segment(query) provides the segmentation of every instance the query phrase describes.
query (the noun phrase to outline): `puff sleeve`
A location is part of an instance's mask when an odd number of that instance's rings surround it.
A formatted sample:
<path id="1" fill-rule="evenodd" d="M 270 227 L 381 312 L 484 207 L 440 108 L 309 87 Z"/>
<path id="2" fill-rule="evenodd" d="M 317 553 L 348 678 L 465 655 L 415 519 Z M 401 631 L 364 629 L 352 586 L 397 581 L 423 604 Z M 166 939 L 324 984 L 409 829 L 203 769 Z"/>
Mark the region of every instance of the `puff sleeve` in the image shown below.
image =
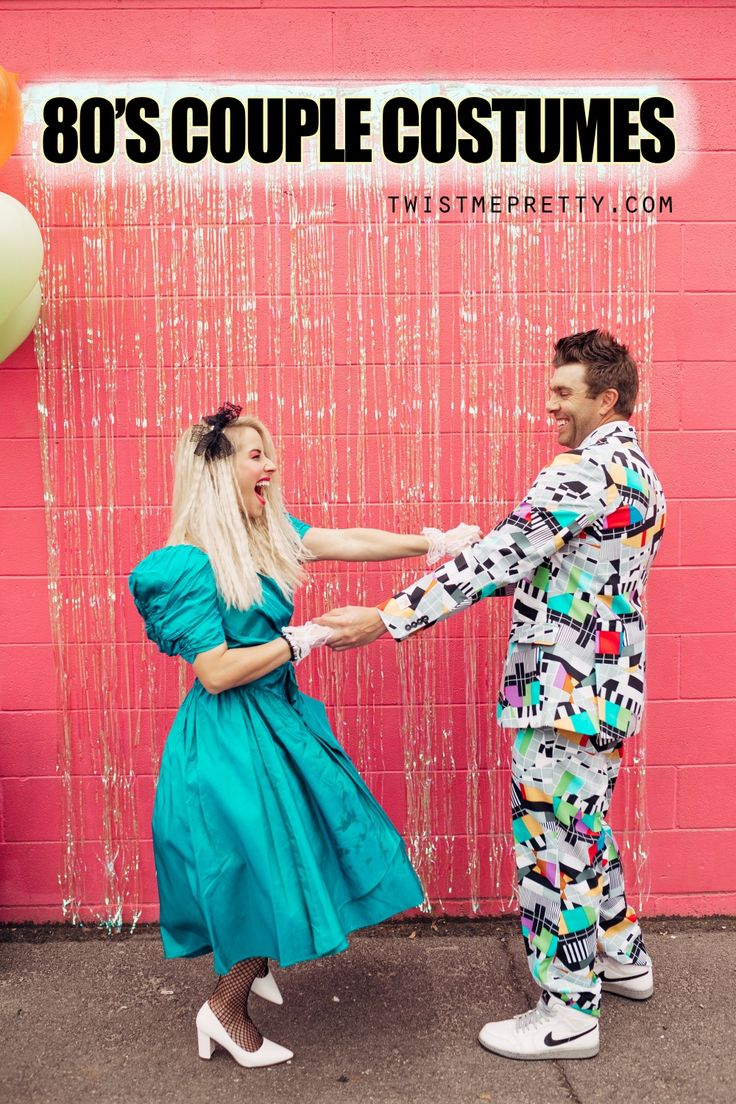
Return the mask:
<path id="1" fill-rule="evenodd" d="M 144 620 L 146 635 L 166 655 L 180 655 L 191 664 L 199 653 L 214 648 L 225 641 L 214 574 L 207 555 L 195 546 L 175 545 L 156 550 L 138 564 L 129 577 L 129 585 L 136 607 Z"/>

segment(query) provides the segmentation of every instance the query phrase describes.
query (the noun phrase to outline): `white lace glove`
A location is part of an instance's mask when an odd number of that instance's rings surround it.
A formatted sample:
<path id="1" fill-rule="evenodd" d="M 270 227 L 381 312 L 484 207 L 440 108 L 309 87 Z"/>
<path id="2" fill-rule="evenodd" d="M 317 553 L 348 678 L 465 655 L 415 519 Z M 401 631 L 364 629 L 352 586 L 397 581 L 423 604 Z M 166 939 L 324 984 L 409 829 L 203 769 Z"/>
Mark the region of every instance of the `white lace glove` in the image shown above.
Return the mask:
<path id="1" fill-rule="evenodd" d="M 429 566 L 438 561 L 452 559 L 471 544 L 480 540 L 481 536 L 480 526 L 462 523 L 451 530 L 444 532 L 434 528 L 426 527 L 422 529 L 422 535 L 428 539 L 429 547 L 426 556 L 426 561 Z"/>
<path id="2" fill-rule="evenodd" d="M 333 631 L 330 627 L 318 625 L 311 621 L 309 621 L 302 625 L 296 626 L 287 626 L 282 629 L 282 634 L 286 639 L 292 651 L 292 662 L 296 665 L 304 659 L 314 648 L 324 645 L 333 636 Z"/>

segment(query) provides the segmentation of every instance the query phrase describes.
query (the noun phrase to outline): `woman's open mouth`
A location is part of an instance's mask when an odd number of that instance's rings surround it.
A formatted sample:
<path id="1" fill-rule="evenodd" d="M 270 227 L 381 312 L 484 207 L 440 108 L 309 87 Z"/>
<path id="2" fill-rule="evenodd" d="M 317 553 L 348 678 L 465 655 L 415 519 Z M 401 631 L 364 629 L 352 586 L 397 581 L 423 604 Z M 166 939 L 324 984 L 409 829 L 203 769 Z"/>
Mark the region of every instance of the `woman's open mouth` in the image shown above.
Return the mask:
<path id="1" fill-rule="evenodd" d="M 265 506 L 266 502 L 265 493 L 269 480 L 265 480 L 256 484 L 254 490 L 256 496 L 261 504 L 261 505 Z"/>

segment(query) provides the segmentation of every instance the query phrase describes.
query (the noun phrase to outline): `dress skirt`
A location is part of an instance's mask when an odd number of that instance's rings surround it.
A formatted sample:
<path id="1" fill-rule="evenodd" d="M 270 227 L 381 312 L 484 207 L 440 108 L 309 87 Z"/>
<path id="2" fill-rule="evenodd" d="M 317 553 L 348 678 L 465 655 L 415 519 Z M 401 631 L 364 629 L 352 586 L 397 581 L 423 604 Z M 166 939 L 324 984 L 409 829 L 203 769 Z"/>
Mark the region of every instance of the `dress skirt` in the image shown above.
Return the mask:
<path id="1" fill-rule="evenodd" d="M 285 966 L 346 950 L 350 931 L 376 923 L 423 902 L 423 889 L 408 859 L 402 839 L 331 732 L 323 705 L 299 691 L 290 664 L 255 682 L 211 696 L 196 682 L 180 708 L 165 746 L 154 807 L 153 837 L 160 902 L 161 933 L 166 957 L 195 956 L 213 951 L 215 972 L 222 975 L 241 959 L 262 955 Z"/>

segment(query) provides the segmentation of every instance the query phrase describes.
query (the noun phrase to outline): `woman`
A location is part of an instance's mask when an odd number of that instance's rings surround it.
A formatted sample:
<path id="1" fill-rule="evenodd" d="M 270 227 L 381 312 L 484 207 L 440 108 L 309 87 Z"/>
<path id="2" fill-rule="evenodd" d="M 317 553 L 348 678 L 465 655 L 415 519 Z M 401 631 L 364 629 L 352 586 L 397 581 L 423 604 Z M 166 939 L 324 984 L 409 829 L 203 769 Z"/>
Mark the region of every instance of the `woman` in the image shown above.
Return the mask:
<path id="1" fill-rule="evenodd" d="M 292 597 L 306 560 L 379 560 L 422 555 L 449 556 L 480 534 L 464 525 L 446 535 L 429 529 L 426 536 L 403 536 L 370 529 L 320 530 L 289 517 L 283 506 L 272 439 L 259 419 L 239 416 L 241 407 L 227 404 L 184 433 L 176 449 L 173 523 L 166 546 L 151 553 L 132 572 L 129 585 L 149 636 L 165 654 L 179 655 L 192 664 L 197 679 L 178 711 L 164 749 L 153 815 L 153 839 L 160 899 L 161 932 L 166 958 L 213 953 L 218 985 L 197 1014 L 199 1056 L 209 1059 L 217 1042 L 243 1066 L 261 1066 L 288 1060 L 293 1053 L 261 1036 L 247 1012 L 249 992 L 283 1003 L 266 961 L 272 957 L 283 966 L 345 950 L 348 933 L 419 904 L 424 896 L 401 839 L 332 734 L 322 704 L 298 691 L 293 666 L 331 634 L 315 624 L 287 628 L 293 610 Z"/>

